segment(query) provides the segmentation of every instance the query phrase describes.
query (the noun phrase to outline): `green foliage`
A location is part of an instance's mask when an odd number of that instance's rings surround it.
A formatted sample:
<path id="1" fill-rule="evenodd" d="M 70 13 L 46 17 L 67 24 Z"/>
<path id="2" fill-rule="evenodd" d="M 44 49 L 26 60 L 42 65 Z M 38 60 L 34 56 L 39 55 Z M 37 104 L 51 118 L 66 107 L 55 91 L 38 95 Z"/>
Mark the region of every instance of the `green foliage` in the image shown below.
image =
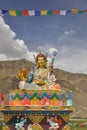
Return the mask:
<path id="1" fill-rule="evenodd" d="M 71 130 L 87 130 L 87 126 L 85 125 L 81 127 L 80 124 L 85 124 L 83 123 L 87 121 L 85 120 L 79 121 L 79 119 L 76 121 L 71 121 Z"/>
<path id="2" fill-rule="evenodd" d="M 71 130 L 87 130 L 87 127 L 82 127 L 74 126 L 76 127 L 71 127 Z"/>

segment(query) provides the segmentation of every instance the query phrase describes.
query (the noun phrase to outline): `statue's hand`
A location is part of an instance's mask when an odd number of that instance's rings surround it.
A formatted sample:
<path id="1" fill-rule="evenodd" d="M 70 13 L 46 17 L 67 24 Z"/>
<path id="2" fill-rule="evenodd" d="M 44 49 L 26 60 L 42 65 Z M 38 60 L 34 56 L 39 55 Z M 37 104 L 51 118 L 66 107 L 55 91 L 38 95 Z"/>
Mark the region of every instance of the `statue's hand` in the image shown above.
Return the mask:
<path id="1" fill-rule="evenodd" d="M 22 73 L 20 72 L 18 73 L 17 74 L 17 75 L 20 81 L 23 81 L 24 78 Z"/>
<path id="2" fill-rule="evenodd" d="M 46 82 L 44 80 L 40 79 L 36 80 L 35 83 L 39 86 L 46 85 Z"/>
<path id="3" fill-rule="evenodd" d="M 26 80 L 27 78 L 27 73 L 26 69 L 22 69 L 22 71 L 17 73 L 17 75 L 20 81 Z"/>

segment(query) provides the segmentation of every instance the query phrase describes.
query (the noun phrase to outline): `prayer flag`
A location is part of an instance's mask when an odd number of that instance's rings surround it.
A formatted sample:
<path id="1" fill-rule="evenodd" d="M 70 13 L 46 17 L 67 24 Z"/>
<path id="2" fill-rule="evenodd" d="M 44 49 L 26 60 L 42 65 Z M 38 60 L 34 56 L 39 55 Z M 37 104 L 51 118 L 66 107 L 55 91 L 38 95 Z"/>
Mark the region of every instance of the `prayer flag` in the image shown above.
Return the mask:
<path id="1" fill-rule="evenodd" d="M 0 16 L 5 16 L 3 15 L 9 11 L 7 10 L 0 10 Z"/>
<path id="2" fill-rule="evenodd" d="M 77 9 L 73 9 L 72 8 L 71 13 L 77 13 L 79 11 Z"/>
<path id="3" fill-rule="evenodd" d="M 48 10 L 47 13 L 47 15 L 53 15 L 53 10 Z"/>
<path id="4" fill-rule="evenodd" d="M 29 16 L 28 11 L 27 10 L 23 10 L 22 12 L 22 16 Z"/>
<path id="5" fill-rule="evenodd" d="M 14 10 L 9 10 L 9 14 L 12 16 L 16 16 L 16 11 Z"/>
<path id="6" fill-rule="evenodd" d="M 71 13 L 71 10 L 67 10 L 66 13 L 66 14 Z"/>
<path id="7" fill-rule="evenodd" d="M 61 10 L 60 13 L 60 15 L 66 15 L 66 10 Z"/>
<path id="8" fill-rule="evenodd" d="M 87 12 L 87 10 L 83 10 L 86 12 Z"/>
<path id="9" fill-rule="evenodd" d="M 41 15 L 47 15 L 47 10 L 41 10 Z"/>
<path id="10" fill-rule="evenodd" d="M 16 10 L 16 15 L 18 16 L 22 16 L 22 11 L 20 10 Z"/>
<path id="11" fill-rule="evenodd" d="M 55 14 L 60 14 L 60 10 L 54 10 L 54 14 L 57 15 Z"/>
<path id="12" fill-rule="evenodd" d="M 35 16 L 40 16 L 41 15 L 40 11 L 35 11 Z"/>
<path id="13" fill-rule="evenodd" d="M 29 16 L 35 16 L 35 11 L 34 10 L 30 10 L 29 12 L 28 10 Z"/>
<path id="14" fill-rule="evenodd" d="M 83 14 L 84 12 L 84 10 L 79 10 L 78 12 L 79 14 Z"/>
<path id="15" fill-rule="evenodd" d="M 8 10 L 2 10 L 3 15 L 4 14 L 8 12 Z"/>

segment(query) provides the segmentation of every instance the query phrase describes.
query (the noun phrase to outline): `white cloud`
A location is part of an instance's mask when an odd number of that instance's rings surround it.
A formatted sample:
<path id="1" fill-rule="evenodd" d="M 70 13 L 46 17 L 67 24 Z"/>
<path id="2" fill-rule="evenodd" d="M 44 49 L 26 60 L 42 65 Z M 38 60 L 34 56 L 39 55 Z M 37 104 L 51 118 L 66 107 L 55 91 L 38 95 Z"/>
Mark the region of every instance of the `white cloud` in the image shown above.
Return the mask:
<path id="1" fill-rule="evenodd" d="M 0 60 L 11 60 L 16 59 L 25 58 L 29 60 L 33 61 L 33 57 L 32 56 L 33 54 L 31 53 L 34 53 L 29 51 L 27 46 L 26 45 L 23 40 L 19 39 L 15 39 L 16 35 L 16 33 L 11 29 L 9 25 L 7 25 L 2 17 L 0 17 Z"/>
<path id="2" fill-rule="evenodd" d="M 74 33 L 75 31 L 71 29 L 70 31 L 64 31 L 64 35 L 70 35 Z"/>
<path id="3" fill-rule="evenodd" d="M 65 70 L 70 72 L 79 73 L 86 73 L 87 75 L 87 51 L 83 49 L 68 47 L 63 47 L 61 51 L 62 52 L 60 52 L 58 57 L 56 57 L 55 67 Z"/>
<path id="4" fill-rule="evenodd" d="M 66 31 L 68 30 L 64 31 L 64 32 L 60 37 L 58 40 L 60 42 L 66 39 L 72 35 L 74 32 L 75 34 L 75 31 L 71 29 L 72 30 Z"/>

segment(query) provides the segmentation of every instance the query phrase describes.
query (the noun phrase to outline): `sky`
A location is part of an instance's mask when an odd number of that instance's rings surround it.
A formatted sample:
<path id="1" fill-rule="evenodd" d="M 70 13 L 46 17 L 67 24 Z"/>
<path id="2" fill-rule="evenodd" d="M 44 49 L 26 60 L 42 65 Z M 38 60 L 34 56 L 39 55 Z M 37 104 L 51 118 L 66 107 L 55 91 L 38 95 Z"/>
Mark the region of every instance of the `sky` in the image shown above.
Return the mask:
<path id="1" fill-rule="evenodd" d="M 55 60 L 55 64 L 54 67 L 70 72 L 77 73 L 82 73 L 87 74 L 87 13 L 81 14 L 75 13 L 77 14 L 66 14 L 65 16 L 61 15 L 43 16 L 26 16 L 28 17 L 18 16 L 14 17 L 9 15 L 9 13 L 7 13 L 2 17 L 0 17 L 0 61 L 5 60 L 12 60 L 24 58 L 30 61 L 34 62 L 34 58 L 33 55 L 36 55 L 38 51 L 38 48 L 41 48 L 44 53 L 48 53 L 48 59 L 51 60 L 53 50 L 58 52 Z M 55 9 L 63 10 L 67 10 L 76 9 L 83 10 L 87 9 L 87 0 L 8 0 L 10 1 L 4 0 L 2 1 L 0 0 L 0 10 L 12 10 L 10 9 L 19 10 L 57 10 Z"/>

